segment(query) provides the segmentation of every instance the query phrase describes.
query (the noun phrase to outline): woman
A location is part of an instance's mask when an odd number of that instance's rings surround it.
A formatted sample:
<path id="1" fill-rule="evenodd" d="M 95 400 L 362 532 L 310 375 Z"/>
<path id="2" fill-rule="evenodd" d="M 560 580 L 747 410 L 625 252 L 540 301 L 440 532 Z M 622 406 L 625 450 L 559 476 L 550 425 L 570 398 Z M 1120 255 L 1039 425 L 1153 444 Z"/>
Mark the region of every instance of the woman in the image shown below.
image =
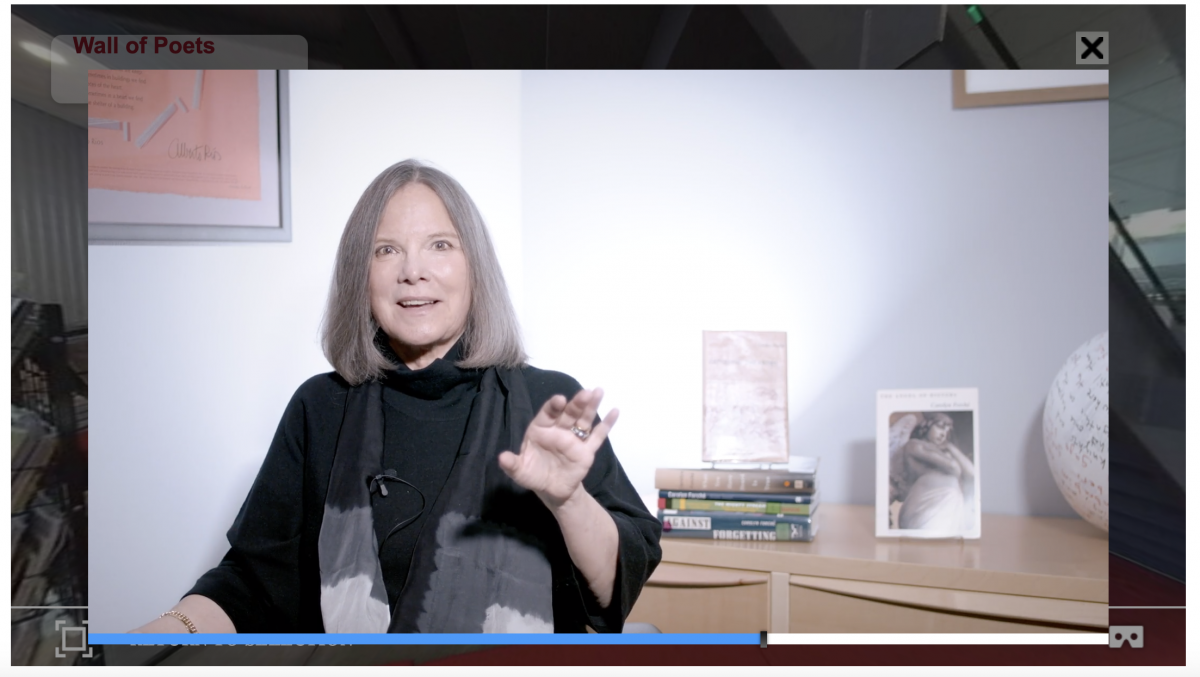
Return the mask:
<path id="1" fill-rule="evenodd" d="M 973 519 L 974 465 L 952 442 L 953 420 L 943 412 L 925 415 L 925 420 L 916 426 L 911 437 L 904 447 L 904 469 L 908 484 L 899 513 L 899 529 L 920 529 L 933 532 L 960 533 L 971 528 Z"/>
<path id="2" fill-rule="evenodd" d="M 231 547 L 222 563 L 204 575 L 178 605 L 138 631 L 153 632 L 569 632 L 620 632 L 629 610 L 660 559 L 660 524 L 646 511 L 606 440 L 619 412 L 598 419 L 602 390 L 584 390 L 570 376 L 526 366 L 515 315 L 488 233 L 472 200 L 453 178 L 410 159 L 380 173 L 360 198 L 342 234 L 323 332 L 324 351 L 336 371 L 311 378 L 298 389 L 287 408 L 259 474 L 228 536 Z"/>

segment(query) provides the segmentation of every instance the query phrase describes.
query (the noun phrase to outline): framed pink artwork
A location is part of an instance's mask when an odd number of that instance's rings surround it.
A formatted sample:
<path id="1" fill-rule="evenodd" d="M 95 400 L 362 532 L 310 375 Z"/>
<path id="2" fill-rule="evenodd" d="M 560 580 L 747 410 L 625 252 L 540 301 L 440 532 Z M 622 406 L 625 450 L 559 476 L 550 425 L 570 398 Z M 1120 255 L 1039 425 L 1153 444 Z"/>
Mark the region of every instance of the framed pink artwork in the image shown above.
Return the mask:
<path id="1" fill-rule="evenodd" d="M 224 70 L 93 70 L 88 73 L 88 208 L 89 242 L 168 241 L 290 241 L 287 102 L 287 73 L 281 71 Z"/>

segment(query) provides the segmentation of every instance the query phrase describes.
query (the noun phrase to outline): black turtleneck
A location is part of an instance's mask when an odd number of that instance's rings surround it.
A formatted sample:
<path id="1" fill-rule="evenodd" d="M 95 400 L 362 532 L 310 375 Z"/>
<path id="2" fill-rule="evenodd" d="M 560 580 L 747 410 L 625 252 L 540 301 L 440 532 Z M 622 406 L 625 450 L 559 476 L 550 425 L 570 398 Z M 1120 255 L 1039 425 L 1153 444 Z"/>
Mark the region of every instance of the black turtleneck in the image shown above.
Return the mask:
<path id="1" fill-rule="evenodd" d="M 444 357 L 417 371 L 411 370 L 389 350 L 384 353 L 400 365 L 384 380 L 384 437 L 383 470 L 405 481 L 384 480 L 388 493 L 373 492 L 371 496 L 374 526 L 380 545 L 380 561 L 390 604 L 394 607 L 407 578 L 411 559 L 421 527 L 448 477 L 462 439 L 482 372 L 478 370 L 463 370 L 454 365 L 461 355 L 461 338 Z"/>
<path id="2" fill-rule="evenodd" d="M 240 632 L 323 632 L 319 543 L 331 470 L 350 386 L 334 372 L 308 378 L 289 402 L 255 481 L 227 535 L 231 546 L 224 559 L 201 577 L 187 594 L 203 595 L 220 605 Z M 402 366 L 386 376 L 384 390 L 384 470 L 392 470 L 423 493 L 428 512 L 447 480 L 467 423 L 481 373 L 454 367 L 461 347 L 456 345 L 445 357 L 416 372 Z M 555 631 L 584 632 L 587 625 L 600 632 L 619 632 L 639 593 L 661 558 L 660 524 L 641 501 L 606 439 L 600 447 L 583 485 L 614 519 L 619 537 L 617 573 L 610 607 L 600 609 L 581 572 L 570 561 L 560 535 L 533 535 L 563 551 L 553 553 L 552 562 L 566 558 L 568 568 L 556 570 L 553 582 Z M 404 586 L 422 519 L 420 494 L 401 482 L 383 481 L 389 495 L 372 494 L 373 525 L 382 542 L 381 563 L 390 603 L 394 604 Z M 582 386 L 568 375 L 525 365 L 522 370 L 534 412 L 556 393 L 571 398 Z M 419 518 L 387 537 L 394 526 L 419 513 Z"/>

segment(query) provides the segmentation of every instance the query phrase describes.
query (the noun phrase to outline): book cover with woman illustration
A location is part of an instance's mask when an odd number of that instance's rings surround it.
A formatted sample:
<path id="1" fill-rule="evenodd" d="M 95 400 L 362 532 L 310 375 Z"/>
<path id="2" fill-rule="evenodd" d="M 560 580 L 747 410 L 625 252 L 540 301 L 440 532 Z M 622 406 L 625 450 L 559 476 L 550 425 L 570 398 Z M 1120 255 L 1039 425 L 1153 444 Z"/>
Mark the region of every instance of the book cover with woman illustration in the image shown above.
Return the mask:
<path id="1" fill-rule="evenodd" d="M 980 509 L 978 443 L 978 396 L 976 388 L 946 390 L 899 390 L 878 392 L 877 489 L 876 536 L 900 536 L 930 538 L 958 537 L 980 538 Z"/>

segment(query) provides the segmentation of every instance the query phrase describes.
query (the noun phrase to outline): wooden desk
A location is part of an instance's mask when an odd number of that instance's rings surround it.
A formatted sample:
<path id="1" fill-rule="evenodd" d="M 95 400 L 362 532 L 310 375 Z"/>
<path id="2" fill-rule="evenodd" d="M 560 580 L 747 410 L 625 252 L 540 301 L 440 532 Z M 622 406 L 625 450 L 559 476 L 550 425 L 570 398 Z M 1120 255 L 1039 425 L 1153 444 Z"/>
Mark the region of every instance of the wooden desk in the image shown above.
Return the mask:
<path id="1" fill-rule="evenodd" d="M 1082 520 L 983 515 L 982 538 L 976 541 L 875 538 L 873 507 L 823 504 L 818 510 L 819 532 L 812 543 L 662 539 L 663 559 L 629 616 L 629 621 L 654 623 L 664 632 L 1046 632 L 1105 632 L 1108 625 L 1108 535 Z"/>

